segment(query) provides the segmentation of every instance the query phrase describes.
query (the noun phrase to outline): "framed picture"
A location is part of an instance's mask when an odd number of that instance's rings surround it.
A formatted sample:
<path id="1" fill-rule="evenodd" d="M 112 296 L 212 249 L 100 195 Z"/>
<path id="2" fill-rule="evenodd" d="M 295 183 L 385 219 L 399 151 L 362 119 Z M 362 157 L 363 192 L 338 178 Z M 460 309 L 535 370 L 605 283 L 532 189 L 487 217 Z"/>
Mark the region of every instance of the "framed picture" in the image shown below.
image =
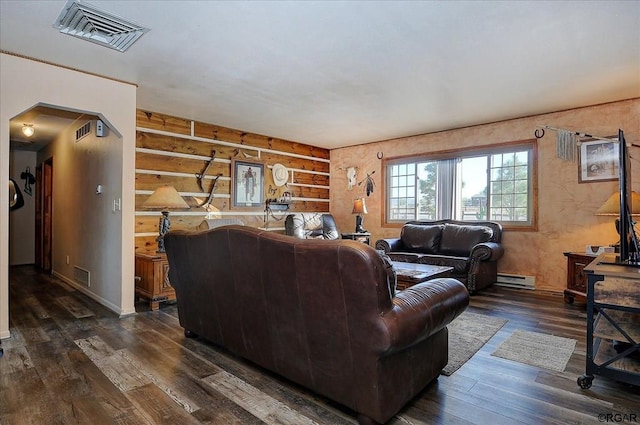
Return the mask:
<path id="1" fill-rule="evenodd" d="M 237 159 L 232 159 L 231 168 L 231 208 L 238 209 L 260 209 L 264 208 L 264 176 L 265 166 L 263 162 L 255 160 Z"/>
<path id="2" fill-rule="evenodd" d="M 603 140 L 591 140 L 584 141 L 580 144 L 578 152 L 578 163 L 579 183 L 583 183 L 601 181 L 609 181 L 618 179 L 619 165 L 617 143 Z M 615 136 L 611 138 L 615 141 Z"/>

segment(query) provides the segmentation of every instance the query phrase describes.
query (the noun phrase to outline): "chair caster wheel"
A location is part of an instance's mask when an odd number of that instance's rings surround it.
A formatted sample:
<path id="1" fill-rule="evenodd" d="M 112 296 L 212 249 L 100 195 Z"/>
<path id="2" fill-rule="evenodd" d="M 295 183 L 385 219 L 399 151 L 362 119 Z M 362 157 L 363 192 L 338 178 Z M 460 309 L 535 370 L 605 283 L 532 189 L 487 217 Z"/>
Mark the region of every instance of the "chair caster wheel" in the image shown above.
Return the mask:
<path id="1" fill-rule="evenodd" d="M 586 389 L 591 388 L 594 377 L 591 375 L 581 375 L 577 380 L 577 382 L 581 389 Z"/>

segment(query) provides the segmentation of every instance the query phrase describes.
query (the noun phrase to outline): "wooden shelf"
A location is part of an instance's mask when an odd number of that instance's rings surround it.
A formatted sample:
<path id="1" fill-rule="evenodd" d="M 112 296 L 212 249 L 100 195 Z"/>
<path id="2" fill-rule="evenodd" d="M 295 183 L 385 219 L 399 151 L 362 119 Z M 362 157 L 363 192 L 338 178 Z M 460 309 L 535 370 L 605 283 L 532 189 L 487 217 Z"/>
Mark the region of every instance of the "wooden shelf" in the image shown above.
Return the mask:
<path id="1" fill-rule="evenodd" d="M 618 371 L 636 374 L 640 374 L 640 361 L 635 358 L 627 356 L 619 359 L 607 366 L 609 368 Z M 595 355 L 594 364 L 600 365 L 618 355 L 613 346 L 612 342 L 609 340 L 602 340 Z"/>
<path id="2" fill-rule="evenodd" d="M 640 342 L 640 294 L 638 290 L 640 283 L 640 269 L 615 263 L 615 254 L 601 254 L 583 270 L 587 277 L 587 350 L 585 374 L 578 378 L 578 385 L 584 389 L 590 388 L 595 375 L 604 376 L 633 385 L 640 385 Z M 614 347 L 614 341 L 630 345 L 619 354 Z M 629 337 L 624 335 L 621 330 Z"/>
<path id="3" fill-rule="evenodd" d="M 608 316 L 635 341 L 640 341 L 640 313 L 617 310 L 606 309 L 605 311 Z M 603 339 L 623 341 L 625 340 L 624 336 L 616 329 L 610 321 L 605 318 L 602 314 L 598 314 L 595 324 L 594 331 L 594 337 L 603 338 Z"/>

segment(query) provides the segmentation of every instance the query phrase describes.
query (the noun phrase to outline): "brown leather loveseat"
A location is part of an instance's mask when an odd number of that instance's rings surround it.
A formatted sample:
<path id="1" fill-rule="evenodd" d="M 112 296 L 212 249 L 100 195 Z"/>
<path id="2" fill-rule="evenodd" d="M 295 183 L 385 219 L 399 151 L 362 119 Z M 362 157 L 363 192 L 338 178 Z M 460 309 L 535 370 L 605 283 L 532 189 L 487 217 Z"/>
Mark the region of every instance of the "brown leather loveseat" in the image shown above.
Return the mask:
<path id="1" fill-rule="evenodd" d="M 171 231 L 165 237 L 170 280 L 176 291 L 179 320 L 186 334 L 194 333 L 236 354 L 355 411 L 361 424 L 386 422 L 438 375 L 448 360 L 447 325 L 466 309 L 469 301 L 467 290 L 458 280 L 446 278 L 421 283 L 396 294 L 392 270 L 375 249 L 359 242 L 348 240 L 304 240 L 244 226 L 226 226 L 204 231 Z"/>
<path id="2" fill-rule="evenodd" d="M 451 275 L 465 284 L 470 293 L 490 286 L 497 281 L 497 260 L 503 256 L 504 251 L 501 243 L 502 227 L 499 223 L 488 221 L 469 221 L 440 220 L 436 221 L 409 221 L 402 227 L 400 238 L 391 238 L 378 240 L 375 245 L 376 249 L 384 251 L 394 261 L 409 262 L 454 267 Z"/>

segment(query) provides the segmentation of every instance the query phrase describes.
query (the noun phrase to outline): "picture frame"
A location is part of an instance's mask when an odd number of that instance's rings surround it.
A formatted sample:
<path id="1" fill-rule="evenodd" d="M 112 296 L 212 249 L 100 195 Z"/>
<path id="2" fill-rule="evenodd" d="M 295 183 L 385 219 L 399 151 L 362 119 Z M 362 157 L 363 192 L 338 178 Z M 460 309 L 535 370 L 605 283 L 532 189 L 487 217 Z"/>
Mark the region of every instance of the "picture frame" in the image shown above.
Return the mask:
<path id="1" fill-rule="evenodd" d="M 619 179 L 619 160 L 618 155 L 617 142 L 597 139 L 582 141 L 578 150 L 578 182 L 583 183 L 611 181 Z M 616 137 L 611 137 L 612 140 L 616 140 Z"/>
<path id="2" fill-rule="evenodd" d="M 250 159 L 232 159 L 231 164 L 231 208 L 247 210 L 264 208 L 265 196 L 264 192 L 265 178 L 265 165 L 262 161 Z"/>

